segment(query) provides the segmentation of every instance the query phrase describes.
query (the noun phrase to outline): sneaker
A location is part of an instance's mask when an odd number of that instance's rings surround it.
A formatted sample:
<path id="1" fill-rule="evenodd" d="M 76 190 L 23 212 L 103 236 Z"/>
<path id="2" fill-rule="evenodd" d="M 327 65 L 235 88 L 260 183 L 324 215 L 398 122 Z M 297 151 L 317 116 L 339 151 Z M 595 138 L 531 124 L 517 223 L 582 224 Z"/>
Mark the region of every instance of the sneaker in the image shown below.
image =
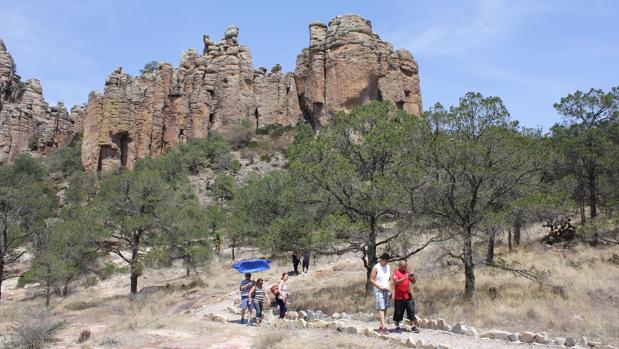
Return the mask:
<path id="1" fill-rule="evenodd" d="M 421 331 L 415 326 L 412 326 L 411 328 L 411 332 L 418 333 Z"/>
<path id="2" fill-rule="evenodd" d="M 396 327 L 394 331 L 394 332 L 398 334 L 402 333 L 402 329 L 400 327 Z"/>
<path id="3" fill-rule="evenodd" d="M 240 322 L 241 325 L 245 324 L 244 323 L 244 319 L 241 319 Z"/>

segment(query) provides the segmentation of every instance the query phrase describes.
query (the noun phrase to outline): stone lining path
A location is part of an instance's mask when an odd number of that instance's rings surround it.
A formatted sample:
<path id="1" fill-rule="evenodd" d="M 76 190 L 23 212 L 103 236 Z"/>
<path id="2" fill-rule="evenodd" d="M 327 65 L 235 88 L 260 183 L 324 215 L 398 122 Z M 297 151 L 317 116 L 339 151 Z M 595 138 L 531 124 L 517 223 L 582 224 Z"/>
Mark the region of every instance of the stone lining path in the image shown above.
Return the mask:
<path id="1" fill-rule="evenodd" d="M 512 349 L 535 348 L 566 348 L 565 346 L 555 345 L 531 344 L 520 342 L 511 342 L 503 340 L 473 337 L 440 330 L 424 329 L 419 333 L 404 332 L 400 334 L 392 333 L 381 335 L 375 332 L 376 323 L 372 323 L 350 320 L 324 321 L 316 321 L 292 320 L 280 321 L 269 312 L 263 323 L 263 327 L 284 328 L 291 330 L 311 329 L 315 331 L 337 331 L 364 336 L 370 336 L 380 338 L 390 342 L 396 342 L 413 348 L 470 349 Z M 240 315 L 231 313 L 229 308 L 235 308 L 234 301 L 237 296 L 235 291 L 223 297 L 219 302 L 206 305 L 192 313 L 201 320 L 221 322 L 227 323 L 231 326 L 239 326 Z M 248 330 L 253 328 L 248 326 L 242 326 Z M 572 348 L 583 348 L 576 346 Z"/>

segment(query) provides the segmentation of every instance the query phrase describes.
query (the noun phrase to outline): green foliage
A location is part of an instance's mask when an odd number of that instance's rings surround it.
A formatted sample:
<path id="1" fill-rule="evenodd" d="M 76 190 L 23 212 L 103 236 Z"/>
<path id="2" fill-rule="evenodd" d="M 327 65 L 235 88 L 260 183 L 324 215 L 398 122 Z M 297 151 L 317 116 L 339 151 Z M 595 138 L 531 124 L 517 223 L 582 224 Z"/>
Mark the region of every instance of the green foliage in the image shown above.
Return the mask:
<path id="1" fill-rule="evenodd" d="M 247 146 L 251 140 L 255 133 L 255 125 L 250 121 L 246 119 L 242 119 L 238 124 L 234 125 L 227 138 L 233 148 L 238 150 Z"/>
<path id="2" fill-rule="evenodd" d="M 150 61 L 144 65 L 143 69 L 140 70 L 140 74 L 143 75 L 147 74 L 148 73 L 152 73 L 158 68 L 159 64 L 159 62 L 157 61 Z"/>
<path id="3" fill-rule="evenodd" d="M 478 93 L 467 93 L 457 105 L 446 110 L 438 104 L 427 114 L 428 128 L 421 142 L 425 147 L 419 162 L 424 178 L 422 190 L 416 197 L 415 207 L 433 220 L 434 224 L 447 234 L 446 238 L 457 237 L 459 251 L 450 251 L 450 255 L 455 256 L 465 264 L 465 297 L 472 297 L 475 290 L 474 263 L 473 258 L 475 246 L 473 240 L 477 231 L 494 220 L 516 200 L 527 195 L 540 172 L 545 158 L 538 133 L 519 129 L 516 123 L 509 121 L 509 112 L 498 97 L 484 97 Z"/>
<path id="4" fill-rule="evenodd" d="M 28 310 L 14 326 L 10 328 L 8 341 L 3 348 L 10 349 L 16 348 L 23 349 L 38 349 L 46 347 L 52 340 L 55 334 L 61 329 L 65 322 L 55 317 L 46 310 L 40 311 L 36 311 Z"/>
<path id="5" fill-rule="evenodd" d="M 31 151 L 36 151 L 38 148 L 39 140 L 40 136 L 36 133 L 35 133 L 29 138 L 28 145 L 28 149 Z"/>
<path id="6" fill-rule="evenodd" d="M 389 102 L 373 102 L 367 105 L 355 108 L 349 113 L 340 113 L 335 115 L 330 126 L 324 127 L 315 138 L 306 124 L 302 125 L 293 144 L 287 151 L 290 162 L 290 172 L 278 172 L 250 182 L 247 187 L 240 190 L 234 200 L 234 216 L 238 223 L 234 226 L 245 230 L 249 236 L 261 236 L 262 246 L 277 251 L 293 249 L 303 246 L 318 249 L 323 253 L 340 253 L 346 251 L 357 251 L 362 253 L 369 272 L 377 260 L 377 249 L 389 241 L 414 240 L 420 235 L 402 228 L 410 211 L 406 195 L 401 195 L 406 189 L 401 176 L 408 173 L 406 185 L 411 185 L 415 179 L 409 156 L 416 152 L 410 137 L 417 133 L 422 124 L 418 119 L 398 110 Z M 400 250 L 397 257 L 405 257 L 414 253 L 413 249 Z M 394 223 L 392 228 L 382 228 L 386 222 Z"/>
<path id="7" fill-rule="evenodd" d="M 6 267 L 18 262 L 25 252 L 24 247 L 32 241 L 32 237 L 45 229 L 45 220 L 51 216 L 57 204 L 54 188 L 47 179 L 45 171 L 41 164 L 27 155 L 21 155 L 12 166 L 0 166 L 0 173 L 0 288 L 3 281 L 14 275 L 6 275 Z"/>
<path id="8" fill-rule="evenodd" d="M 69 208 L 62 211 L 58 218 L 49 221 L 44 229 L 34 235 L 31 247 L 33 258 L 32 265 L 24 282 L 37 282 L 44 286 L 45 292 L 46 305 L 49 305 L 52 292 L 57 289 L 63 289 L 63 296 L 67 293 L 69 283 L 73 280 L 90 272 L 93 268 L 98 256 L 98 247 L 96 243 L 98 232 L 92 224 L 94 213 L 84 208 Z"/>
<path id="9" fill-rule="evenodd" d="M 206 213 L 191 190 L 187 178 L 174 177 L 168 181 L 163 175 L 169 175 L 168 161 L 159 163 L 154 160 L 142 162 L 133 172 L 126 172 L 107 178 L 102 182 L 100 191 L 89 206 L 97 215 L 96 223 L 101 233 L 101 239 L 107 242 L 104 247 L 107 251 L 117 254 L 129 267 L 131 275 L 131 293 L 136 293 L 138 278 L 142 273 L 145 262 L 155 265 L 167 265 L 178 258 L 183 261 L 188 270 L 203 264 L 210 256 L 210 241 L 206 227 L 208 223 Z M 215 152 L 213 144 L 201 143 L 192 145 L 204 153 L 211 154 Z"/>
<path id="10" fill-rule="evenodd" d="M 290 126 L 284 126 L 278 123 L 273 123 L 256 129 L 256 134 L 259 135 L 268 135 L 272 137 L 280 137 L 286 132 L 291 130 L 293 128 Z"/>
<path id="11" fill-rule="evenodd" d="M 228 201 L 233 199 L 235 190 L 234 183 L 234 177 L 223 174 L 219 174 L 215 179 L 213 184 L 211 188 L 213 195 L 217 200 L 224 201 Z"/>
<path id="12" fill-rule="evenodd" d="M 240 164 L 239 160 L 235 159 L 231 161 L 230 165 L 230 169 L 234 174 L 238 173 L 241 168 L 241 164 Z"/>
<path id="13" fill-rule="evenodd" d="M 190 140 L 187 144 L 182 144 L 165 154 L 159 157 L 142 159 L 136 162 L 135 168 L 137 171 L 144 170 L 152 170 L 159 173 L 166 182 L 174 182 L 180 180 L 184 180 L 187 174 L 195 175 L 199 173 L 200 169 L 205 168 L 212 162 L 215 169 L 229 169 L 231 160 L 230 150 L 228 145 L 224 138 L 217 134 L 213 134 L 205 139 L 198 139 Z"/>
<path id="14" fill-rule="evenodd" d="M 82 139 L 78 138 L 73 140 L 69 145 L 61 148 L 46 157 L 45 164 L 50 173 L 58 172 L 61 173 L 63 178 L 65 178 L 74 173 L 83 171 L 81 160 L 81 153 Z"/>
<path id="15" fill-rule="evenodd" d="M 264 154 L 260 156 L 260 160 L 266 162 L 271 162 L 271 156 L 267 154 Z"/>
<path id="16" fill-rule="evenodd" d="M 598 89 L 592 89 L 585 93 L 578 91 L 563 98 L 554 105 L 555 109 L 566 117 L 566 123 L 554 125 L 551 130 L 551 143 L 556 155 L 554 166 L 550 174 L 553 180 L 563 180 L 567 177 L 572 177 L 576 184 L 572 188 L 572 197 L 581 207 L 581 221 L 585 223 L 584 206 L 588 204 L 590 211 L 590 219 L 595 219 L 598 214 L 598 206 L 600 201 L 612 204 L 619 196 L 616 185 L 619 169 L 617 165 L 617 159 L 619 155 L 619 144 L 617 136 L 619 117 L 619 85 L 606 93 Z M 594 234 L 593 241 L 598 240 Z"/>

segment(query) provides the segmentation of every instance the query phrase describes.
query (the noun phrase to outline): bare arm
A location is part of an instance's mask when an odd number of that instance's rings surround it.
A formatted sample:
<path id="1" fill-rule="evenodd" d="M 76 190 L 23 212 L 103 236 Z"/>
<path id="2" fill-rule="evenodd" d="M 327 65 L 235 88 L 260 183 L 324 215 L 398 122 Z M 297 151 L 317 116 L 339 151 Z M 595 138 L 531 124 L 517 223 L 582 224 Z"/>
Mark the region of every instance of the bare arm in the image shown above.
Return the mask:
<path id="1" fill-rule="evenodd" d="M 381 286 L 379 285 L 376 279 L 377 273 L 377 272 L 376 268 L 373 268 L 371 272 L 370 278 L 370 282 L 377 288 L 380 290 L 386 290 Z"/>

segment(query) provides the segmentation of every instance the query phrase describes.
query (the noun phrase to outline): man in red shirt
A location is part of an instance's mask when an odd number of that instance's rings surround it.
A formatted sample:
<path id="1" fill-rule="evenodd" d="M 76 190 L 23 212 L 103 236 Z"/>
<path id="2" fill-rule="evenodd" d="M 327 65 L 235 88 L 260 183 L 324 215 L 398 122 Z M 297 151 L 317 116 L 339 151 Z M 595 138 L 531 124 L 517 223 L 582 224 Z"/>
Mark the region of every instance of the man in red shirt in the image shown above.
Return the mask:
<path id="1" fill-rule="evenodd" d="M 415 304 L 410 289 L 410 285 L 415 282 L 415 275 L 407 271 L 407 261 L 400 261 L 397 270 L 392 274 L 392 278 L 394 285 L 395 292 L 394 293 L 394 312 L 393 319 L 396 325 L 395 331 L 400 334 L 401 330 L 399 324 L 403 319 L 404 312 L 406 309 L 407 318 L 413 325 L 410 331 L 417 333 L 419 330 L 416 325 L 415 310 Z"/>

